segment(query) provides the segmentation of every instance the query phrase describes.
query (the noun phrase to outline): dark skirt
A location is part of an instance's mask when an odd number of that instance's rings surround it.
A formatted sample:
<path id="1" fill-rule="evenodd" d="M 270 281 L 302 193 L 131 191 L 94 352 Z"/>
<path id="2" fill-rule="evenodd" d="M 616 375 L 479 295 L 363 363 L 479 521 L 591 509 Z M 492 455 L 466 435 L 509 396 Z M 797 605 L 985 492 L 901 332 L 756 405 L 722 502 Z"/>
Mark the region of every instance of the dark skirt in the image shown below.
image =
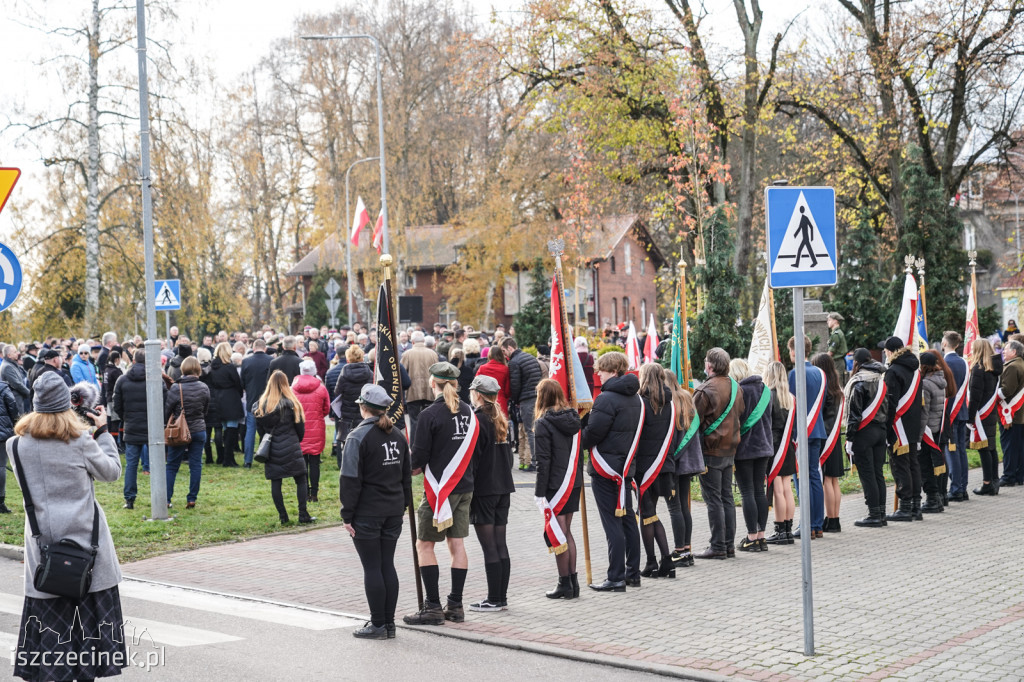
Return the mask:
<path id="1" fill-rule="evenodd" d="M 572 490 L 565 504 L 559 514 L 561 515 L 579 512 L 579 506 L 582 487 L 579 487 Z"/>
<path id="2" fill-rule="evenodd" d="M 797 470 L 797 461 L 796 446 L 791 445 L 787 450 L 781 469 L 777 475 L 780 476 L 792 476 L 796 474 Z"/>
<path id="3" fill-rule="evenodd" d="M 64 598 L 44 599 L 25 596 L 14 675 L 26 680 L 63 682 L 121 675 L 121 669 L 127 666 L 121 606 L 118 586 L 90 593 L 80 602 Z M 68 665 L 69 654 L 73 660 L 74 665 Z"/>
<path id="4" fill-rule="evenodd" d="M 837 442 L 831 453 L 826 460 L 822 468 L 824 476 L 839 478 L 843 477 L 846 472 L 844 467 L 845 455 L 841 443 Z"/>

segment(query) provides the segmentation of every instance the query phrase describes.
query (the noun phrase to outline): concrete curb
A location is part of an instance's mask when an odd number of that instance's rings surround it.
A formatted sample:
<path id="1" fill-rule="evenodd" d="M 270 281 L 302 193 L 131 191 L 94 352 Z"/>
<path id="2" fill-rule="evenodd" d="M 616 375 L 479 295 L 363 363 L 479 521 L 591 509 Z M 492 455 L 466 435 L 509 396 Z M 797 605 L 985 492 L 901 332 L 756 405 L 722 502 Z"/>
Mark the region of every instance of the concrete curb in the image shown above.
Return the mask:
<path id="1" fill-rule="evenodd" d="M 0 543 L 0 557 L 20 561 L 24 561 L 24 549 L 22 546 L 12 545 L 4 543 Z"/>

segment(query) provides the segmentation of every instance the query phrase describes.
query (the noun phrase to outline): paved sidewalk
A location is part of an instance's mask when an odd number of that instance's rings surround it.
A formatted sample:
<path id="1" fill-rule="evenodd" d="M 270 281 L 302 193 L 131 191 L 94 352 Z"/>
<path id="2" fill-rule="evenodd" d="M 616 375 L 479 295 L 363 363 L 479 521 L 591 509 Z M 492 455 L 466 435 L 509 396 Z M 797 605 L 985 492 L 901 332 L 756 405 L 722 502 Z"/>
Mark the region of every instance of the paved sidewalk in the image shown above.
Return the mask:
<path id="1" fill-rule="evenodd" d="M 756 680 L 1022 680 L 1024 669 L 1017 650 L 1024 637 L 1024 502 L 1024 488 L 1002 489 L 1000 496 L 951 505 L 943 515 L 926 515 L 925 521 L 873 529 L 854 528 L 853 521 L 866 513 L 861 496 L 847 496 L 842 505 L 843 532 L 813 542 L 817 656 L 806 658 L 802 653 L 800 545 L 774 547 L 767 553 L 739 554 L 735 560 L 702 562 L 678 572 L 678 579 L 644 579 L 643 587 L 620 594 L 596 594 L 584 588 L 579 601 L 549 601 L 543 594 L 556 583 L 555 561 L 546 551 L 531 486 L 523 485 L 513 497 L 508 541 L 513 563 L 509 612 L 468 615 L 465 624 L 443 626 L 445 632 L 474 638 L 548 647 L 683 673 L 689 670 Z M 123 567 L 126 575 L 359 614 L 366 612 L 359 561 L 343 528 L 331 528 L 218 546 L 144 560 Z M 415 610 L 410 537 L 403 534 L 397 559 L 402 585 L 399 613 Z M 475 537 L 469 537 L 470 573 L 465 596 L 466 604 L 486 594 L 481 554 Z M 606 563 L 604 537 L 591 499 L 591 550 L 595 581 L 603 580 Z M 703 548 L 709 535 L 704 505 L 694 503 L 694 548 Z M 579 547 L 579 571 L 583 581 L 583 554 L 578 514 L 574 523 Z M 442 596 L 451 582 L 442 570 Z M 979 483 L 980 470 L 971 474 L 971 487 Z"/>

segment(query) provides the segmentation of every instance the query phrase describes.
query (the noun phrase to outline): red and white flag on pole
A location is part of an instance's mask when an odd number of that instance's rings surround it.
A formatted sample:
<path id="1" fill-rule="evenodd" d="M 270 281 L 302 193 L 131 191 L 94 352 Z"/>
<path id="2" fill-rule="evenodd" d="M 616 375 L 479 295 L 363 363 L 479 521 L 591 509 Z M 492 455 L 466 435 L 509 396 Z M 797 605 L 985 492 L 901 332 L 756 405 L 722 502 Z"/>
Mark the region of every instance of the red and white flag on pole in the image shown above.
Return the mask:
<path id="1" fill-rule="evenodd" d="M 370 218 L 364 203 L 361 197 L 357 197 L 357 203 L 352 225 L 350 238 L 353 245 L 358 247 L 359 235 L 363 228 L 369 224 Z"/>
<path id="2" fill-rule="evenodd" d="M 644 353 L 645 361 L 651 363 L 656 362 L 655 352 L 659 344 L 659 340 L 653 315 L 651 313 L 644 346 Z"/>
<path id="3" fill-rule="evenodd" d="M 918 291 L 914 276 L 907 271 L 901 309 L 893 335 L 903 340 L 905 346 L 913 346 L 916 326 Z"/>
<path id="4" fill-rule="evenodd" d="M 377 251 L 379 255 L 381 252 L 383 240 L 383 225 L 384 221 L 383 210 L 382 206 L 373 230 L 373 246 Z"/>
<path id="5" fill-rule="evenodd" d="M 637 335 L 634 323 L 630 320 L 625 348 L 625 352 L 629 365 L 629 370 L 638 370 L 642 363 Z"/>
<path id="6" fill-rule="evenodd" d="M 978 318 L 976 298 L 976 287 L 972 284 L 968 291 L 966 326 L 964 338 L 964 357 L 970 354 L 973 343 L 980 336 Z"/>

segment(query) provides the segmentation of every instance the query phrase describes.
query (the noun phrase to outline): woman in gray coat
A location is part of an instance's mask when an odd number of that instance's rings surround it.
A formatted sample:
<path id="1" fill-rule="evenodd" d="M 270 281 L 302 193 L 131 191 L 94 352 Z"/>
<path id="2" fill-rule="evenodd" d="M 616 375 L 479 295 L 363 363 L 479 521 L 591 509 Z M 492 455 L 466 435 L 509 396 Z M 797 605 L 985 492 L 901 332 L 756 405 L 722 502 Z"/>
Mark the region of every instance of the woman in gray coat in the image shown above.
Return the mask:
<path id="1" fill-rule="evenodd" d="M 107 431 L 106 414 L 102 405 L 89 417 L 96 428 L 93 434 L 72 408 L 69 389 L 58 373 L 42 373 L 34 385 L 33 412 L 20 419 L 15 428 L 16 437 L 6 442 L 22 490 L 29 489 L 41 536 L 38 543 L 33 539 L 28 522 L 25 528 L 25 595 L 18 648 L 14 660 L 14 675 L 27 680 L 84 680 L 119 675 L 127 663 L 122 633 L 123 623 L 118 587 L 122 576 L 114 546 L 103 511 L 96 502 L 92 481 L 116 481 L 121 475 L 121 463 L 114 440 Z M 83 547 L 90 547 L 94 514 L 99 526 L 98 548 L 89 593 L 79 601 L 40 592 L 33 587 L 33 576 L 41 561 L 39 546 L 70 538 Z M 61 634 L 56 638 L 47 629 Z"/>

